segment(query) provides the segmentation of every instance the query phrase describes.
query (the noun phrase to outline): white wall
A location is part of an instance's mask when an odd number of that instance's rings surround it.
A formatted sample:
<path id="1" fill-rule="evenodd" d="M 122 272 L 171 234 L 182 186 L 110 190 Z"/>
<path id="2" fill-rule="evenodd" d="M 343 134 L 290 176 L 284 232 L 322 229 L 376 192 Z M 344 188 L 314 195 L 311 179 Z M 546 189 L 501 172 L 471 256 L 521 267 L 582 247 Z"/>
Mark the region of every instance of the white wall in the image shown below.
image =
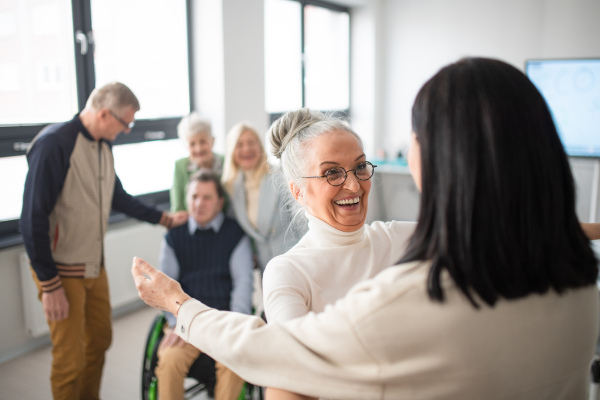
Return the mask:
<path id="1" fill-rule="evenodd" d="M 395 151 L 406 148 L 411 128 L 410 115 L 413 100 L 422 84 L 443 66 L 465 56 L 482 56 L 499 58 L 521 69 L 529 58 L 600 57 L 600 0 L 504 0 L 500 1 L 484 0 L 387 0 L 385 4 L 386 54 L 384 79 L 386 88 L 384 100 L 385 114 L 385 125 L 382 133 L 384 146 Z"/>
<path id="2" fill-rule="evenodd" d="M 507 0 L 501 1 L 483 0 L 386 0 L 384 13 L 385 39 L 385 72 L 382 76 L 385 83 L 384 101 L 384 124 L 378 143 L 391 154 L 407 150 L 411 128 L 411 107 L 419 88 L 440 68 L 465 56 L 481 56 L 499 58 L 521 69 L 527 59 L 541 58 L 600 57 L 600 0 Z M 594 191 L 599 185 L 599 176 L 594 174 L 598 162 L 593 160 L 573 159 L 572 164 L 578 192 L 577 211 L 581 220 L 595 222 L 599 220 L 597 196 Z"/>
<path id="3" fill-rule="evenodd" d="M 382 102 L 384 93 L 383 80 L 379 78 L 382 74 L 384 62 L 383 46 L 385 42 L 383 26 L 379 23 L 383 7 L 382 1 L 376 0 L 367 5 L 359 6 L 352 9 L 351 16 L 351 97 L 350 101 L 351 107 L 351 123 L 356 132 L 360 133 L 365 146 L 365 150 L 368 155 L 374 154 L 376 149 L 382 147 L 382 137 L 381 133 L 383 126 L 383 106 Z"/>
<path id="4" fill-rule="evenodd" d="M 191 44 L 193 57 L 193 88 L 195 109 L 211 120 L 215 143 L 214 147 L 216 152 L 223 154 L 225 147 L 224 139 L 226 130 L 225 121 L 225 108 L 223 42 L 222 4 L 220 0 L 194 0 L 192 4 L 192 39 Z"/>
<path id="5" fill-rule="evenodd" d="M 215 151 L 223 154 L 225 150 L 225 136 L 229 129 L 239 121 L 248 121 L 261 133 L 266 131 L 269 126 L 268 115 L 264 107 L 265 99 L 264 70 L 264 0 L 194 0 L 192 4 L 194 22 L 192 26 L 193 37 L 194 69 L 193 73 L 195 81 L 194 89 L 196 109 L 212 120 L 215 139 Z"/>

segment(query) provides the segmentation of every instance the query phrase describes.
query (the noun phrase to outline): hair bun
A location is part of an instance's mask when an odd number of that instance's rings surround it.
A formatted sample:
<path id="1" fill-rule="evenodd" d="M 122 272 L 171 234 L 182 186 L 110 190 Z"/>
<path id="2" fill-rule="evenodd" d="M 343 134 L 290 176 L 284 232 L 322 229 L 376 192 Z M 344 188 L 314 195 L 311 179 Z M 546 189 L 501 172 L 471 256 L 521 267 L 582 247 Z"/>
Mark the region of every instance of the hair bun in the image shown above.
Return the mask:
<path id="1" fill-rule="evenodd" d="M 272 124 L 270 130 L 270 141 L 272 148 L 271 150 L 274 156 L 280 159 L 288 144 L 299 132 L 315 123 L 323 120 L 324 116 L 319 112 L 311 110 L 307 108 L 303 108 L 299 110 L 291 111 L 286 113 Z"/>

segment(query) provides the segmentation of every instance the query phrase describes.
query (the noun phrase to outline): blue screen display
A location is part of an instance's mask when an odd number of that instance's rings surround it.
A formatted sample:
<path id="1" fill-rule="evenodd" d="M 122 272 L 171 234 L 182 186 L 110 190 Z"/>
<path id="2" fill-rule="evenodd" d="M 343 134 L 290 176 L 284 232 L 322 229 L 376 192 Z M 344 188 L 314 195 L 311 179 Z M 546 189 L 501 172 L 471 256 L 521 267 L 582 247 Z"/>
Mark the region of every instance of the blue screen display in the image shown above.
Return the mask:
<path id="1" fill-rule="evenodd" d="M 581 156 L 600 157 L 600 59 L 567 59 L 563 60 L 531 60 L 526 62 L 526 74 L 543 95 L 552 113 L 557 129 L 567 153 L 573 156 Z"/>

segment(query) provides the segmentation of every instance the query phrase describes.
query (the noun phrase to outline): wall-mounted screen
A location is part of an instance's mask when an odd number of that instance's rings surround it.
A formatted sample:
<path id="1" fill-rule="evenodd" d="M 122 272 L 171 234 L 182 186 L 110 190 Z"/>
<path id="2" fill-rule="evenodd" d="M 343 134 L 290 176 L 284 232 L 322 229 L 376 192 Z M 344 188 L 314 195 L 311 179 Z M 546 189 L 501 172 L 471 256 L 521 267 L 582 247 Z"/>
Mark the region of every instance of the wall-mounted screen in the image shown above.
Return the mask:
<path id="1" fill-rule="evenodd" d="M 526 62 L 526 74 L 535 85 L 545 98 L 552 113 L 557 129 L 567 153 L 572 156 L 581 156 L 600 157 L 600 59 L 555 59 L 553 60 L 530 60 Z"/>

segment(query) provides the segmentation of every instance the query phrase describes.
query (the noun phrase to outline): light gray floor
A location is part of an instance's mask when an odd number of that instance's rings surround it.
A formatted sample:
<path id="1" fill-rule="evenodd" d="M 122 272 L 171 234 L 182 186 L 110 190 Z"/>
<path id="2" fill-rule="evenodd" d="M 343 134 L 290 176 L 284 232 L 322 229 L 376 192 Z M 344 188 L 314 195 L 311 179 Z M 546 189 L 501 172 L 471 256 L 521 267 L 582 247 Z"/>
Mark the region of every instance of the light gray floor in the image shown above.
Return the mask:
<path id="1" fill-rule="evenodd" d="M 144 305 L 141 309 L 117 318 L 113 319 L 113 341 L 107 353 L 100 396 L 104 399 L 113 400 L 134 400 L 141 399 L 141 370 L 143 351 L 149 328 L 158 311 Z M 52 399 L 49 379 L 51 366 L 51 347 L 46 347 L 0 365 L 0 400 L 47 400 Z M 256 271 L 254 297 L 254 305 L 260 315 L 262 311 L 262 293 L 260 289 L 260 277 Z M 208 399 L 204 391 L 193 399 L 202 400 Z M 187 380 L 186 385 L 194 381 Z"/>
<path id="2" fill-rule="evenodd" d="M 149 308 L 142 309 L 118 318 L 113 321 L 113 342 L 107 354 L 100 396 L 104 399 L 117 400 L 132 400 L 141 399 L 140 389 L 141 379 L 141 367 L 144 347 L 147 333 L 151 323 L 159 311 Z M 0 365 L 0 400 L 7 400 L 23 399 L 28 400 L 47 400 L 52 398 L 49 379 L 51 358 L 50 347 L 46 347 L 19 358 Z M 199 400 L 205 397 L 199 396 Z"/>

